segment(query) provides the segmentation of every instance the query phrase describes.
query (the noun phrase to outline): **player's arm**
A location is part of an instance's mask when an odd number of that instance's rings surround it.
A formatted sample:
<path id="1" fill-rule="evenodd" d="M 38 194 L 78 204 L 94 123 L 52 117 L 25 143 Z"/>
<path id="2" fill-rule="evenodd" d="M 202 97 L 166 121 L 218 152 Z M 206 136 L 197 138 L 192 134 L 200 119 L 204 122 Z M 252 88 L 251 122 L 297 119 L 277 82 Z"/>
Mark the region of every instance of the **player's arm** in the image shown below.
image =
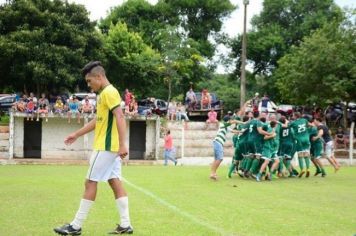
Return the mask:
<path id="1" fill-rule="evenodd" d="M 85 134 L 90 132 L 95 129 L 96 120 L 95 118 L 85 125 L 85 126 L 71 134 L 65 138 L 64 143 L 67 145 L 69 145 L 76 141 L 76 139 Z"/>
<path id="2" fill-rule="evenodd" d="M 264 140 L 272 139 L 272 138 L 276 137 L 276 134 L 273 130 L 273 132 L 269 134 L 264 136 Z"/>
<path id="3" fill-rule="evenodd" d="M 119 145 L 119 155 L 121 158 L 125 158 L 128 153 L 128 151 L 126 145 L 126 123 L 124 115 L 120 106 L 118 106 L 112 110 L 113 115 L 115 116 L 117 128 L 118 129 Z"/>
<path id="4" fill-rule="evenodd" d="M 313 140 L 314 141 L 321 138 L 323 135 L 324 134 L 323 129 L 319 129 L 318 131 L 318 135 L 312 138 Z"/>
<path id="5" fill-rule="evenodd" d="M 257 127 L 257 132 L 258 130 L 259 134 L 266 136 L 268 135 L 272 135 L 274 133 L 269 133 L 265 131 L 264 131 L 262 127 Z"/>

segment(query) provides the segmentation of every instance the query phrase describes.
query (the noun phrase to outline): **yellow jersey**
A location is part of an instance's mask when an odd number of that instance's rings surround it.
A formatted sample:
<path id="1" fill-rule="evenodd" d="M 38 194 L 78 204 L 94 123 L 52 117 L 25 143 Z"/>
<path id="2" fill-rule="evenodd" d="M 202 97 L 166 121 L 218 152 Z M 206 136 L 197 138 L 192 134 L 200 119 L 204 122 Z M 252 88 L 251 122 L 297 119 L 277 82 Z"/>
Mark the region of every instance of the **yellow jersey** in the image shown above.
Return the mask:
<path id="1" fill-rule="evenodd" d="M 116 120 L 112 112 L 115 108 L 120 106 L 121 100 L 119 93 L 115 87 L 111 84 L 107 86 L 98 94 L 97 99 L 96 123 L 95 127 L 94 148 L 92 149 L 99 151 L 106 151 L 117 152 L 119 149 L 119 142 L 118 131 L 117 127 Z"/>

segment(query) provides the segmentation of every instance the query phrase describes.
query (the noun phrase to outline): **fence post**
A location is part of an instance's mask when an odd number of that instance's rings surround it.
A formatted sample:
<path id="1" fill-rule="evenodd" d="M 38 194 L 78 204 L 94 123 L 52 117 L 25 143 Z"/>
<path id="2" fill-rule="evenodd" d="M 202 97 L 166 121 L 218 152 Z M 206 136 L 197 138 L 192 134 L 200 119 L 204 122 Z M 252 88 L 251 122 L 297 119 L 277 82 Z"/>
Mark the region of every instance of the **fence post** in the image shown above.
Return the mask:
<path id="1" fill-rule="evenodd" d="M 10 111 L 10 115 L 9 132 L 9 160 L 13 159 L 14 151 L 14 116 L 13 111 Z"/>
<path id="2" fill-rule="evenodd" d="M 352 122 L 351 125 L 350 129 L 349 148 L 349 155 L 350 165 L 353 165 L 353 138 L 355 137 L 353 137 L 355 125 L 355 122 Z"/>
<path id="3" fill-rule="evenodd" d="M 182 123 L 182 131 L 181 146 L 181 156 L 182 160 L 184 157 L 184 152 L 185 138 L 184 139 L 185 133 L 185 127 L 184 129 L 185 125 L 185 119 Z"/>

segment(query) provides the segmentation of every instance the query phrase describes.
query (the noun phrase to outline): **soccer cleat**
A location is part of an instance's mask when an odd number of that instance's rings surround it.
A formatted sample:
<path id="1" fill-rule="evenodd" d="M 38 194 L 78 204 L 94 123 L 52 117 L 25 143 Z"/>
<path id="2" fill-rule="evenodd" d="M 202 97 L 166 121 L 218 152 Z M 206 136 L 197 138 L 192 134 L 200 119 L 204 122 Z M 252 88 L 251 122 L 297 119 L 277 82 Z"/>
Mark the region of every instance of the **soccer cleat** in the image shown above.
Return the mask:
<path id="1" fill-rule="evenodd" d="M 133 234 L 133 228 L 131 226 L 125 227 L 121 227 L 119 224 L 116 229 L 108 234 Z"/>
<path id="2" fill-rule="evenodd" d="M 237 172 L 240 177 L 243 178 L 244 178 L 244 175 L 242 170 L 238 170 L 238 172 Z"/>
<path id="3" fill-rule="evenodd" d="M 250 175 L 249 171 L 245 171 L 244 173 L 244 177 L 247 178 L 251 177 L 250 176 Z"/>
<path id="4" fill-rule="evenodd" d="M 298 176 L 300 179 L 305 173 L 305 171 L 304 170 L 300 172 Z"/>
<path id="5" fill-rule="evenodd" d="M 257 177 L 257 175 L 253 173 L 251 173 L 252 178 L 256 179 Z"/>
<path id="6" fill-rule="evenodd" d="M 321 171 L 315 171 L 317 172 L 313 175 L 316 176 L 322 173 Z"/>
<path id="7" fill-rule="evenodd" d="M 306 177 L 307 179 L 310 175 L 310 171 L 308 169 L 306 172 Z"/>
<path id="8" fill-rule="evenodd" d="M 81 235 L 81 228 L 77 230 L 72 227 L 72 225 L 68 224 L 66 224 L 60 227 L 56 228 L 54 228 L 54 230 L 55 232 L 60 235 Z"/>
<path id="9" fill-rule="evenodd" d="M 261 174 L 259 172 L 256 176 L 256 181 L 259 182 L 261 181 Z"/>

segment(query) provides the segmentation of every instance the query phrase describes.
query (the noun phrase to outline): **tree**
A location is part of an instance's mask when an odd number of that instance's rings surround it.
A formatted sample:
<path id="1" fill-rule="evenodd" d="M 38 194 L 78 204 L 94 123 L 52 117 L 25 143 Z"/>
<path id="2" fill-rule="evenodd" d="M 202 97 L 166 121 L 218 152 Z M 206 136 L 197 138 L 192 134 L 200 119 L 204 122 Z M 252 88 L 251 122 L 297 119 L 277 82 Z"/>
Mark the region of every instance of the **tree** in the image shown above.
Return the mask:
<path id="1" fill-rule="evenodd" d="M 355 42 L 356 34 L 356 23 L 351 19 L 355 19 L 355 12 L 341 24 L 337 21 L 327 25 L 316 31 L 310 36 L 305 38 L 303 43 L 299 46 L 292 47 L 291 51 L 278 61 L 279 67 L 276 72 L 277 86 L 280 89 L 282 97 L 288 101 L 298 104 L 315 104 L 325 105 L 329 101 L 342 101 L 349 102 L 356 98 L 356 46 Z"/>
<path id="2" fill-rule="evenodd" d="M 88 13 L 83 6 L 72 4 L 58 0 L 13 0 L 11 3 L 0 6 L 0 71 L 2 75 L 1 86 L 7 87 L 11 87 L 16 91 L 37 91 L 37 92 L 53 90 L 59 88 L 73 88 L 81 78 L 80 73 L 80 68 L 86 63 L 94 58 L 100 58 L 101 38 L 94 28 L 95 24 L 90 22 L 88 17 Z"/>
<path id="3" fill-rule="evenodd" d="M 125 22 L 128 26 L 129 30 L 140 33 L 147 44 L 152 45 L 155 49 L 159 48 L 159 42 L 156 41 L 156 35 L 168 25 L 184 31 L 184 36 L 186 40 L 190 38 L 196 41 L 196 46 L 202 55 L 209 58 L 213 56 L 215 48 L 209 41 L 208 37 L 218 33 L 221 29 L 223 19 L 229 15 L 235 9 L 229 0 L 212 0 L 208 1 L 202 0 L 183 0 L 179 1 L 163 0 L 159 0 L 156 5 L 152 5 L 145 0 L 128 0 L 123 4 L 112 9 L 109 15 L 101 21 L 99 27 L 105 34 L 111 23 L 115 24 L 121 21 Z"/>
<path id="4" fill-rule="evenodd" d="M 148 96 L 154 94 L 153 88 L 161 83 L 159 80 L 158 66 L 160 61 L 160 54 L 145 44 L 138 33 L 129 32 L 126 23 L 117 23 L 116 25 L 112 25 L 109 29 L 108 34 L 104 39 L 104 51 L 107 59 L 106 66 L 107 74 L 111 81 L 121 89 L 128 88 L 132 89 L 137 96 Z"/>
<path id="5" fill-rule="evenodd" d="M 273 94 L 277 93 L 275 85 L 275 78 L 273 75 L 274 70 L 278 67 L 278 60 L 288 53 L 292 46 L 298 46 L 302 41 L 304 36 L 308 36 L 314 31 L 333 21 L 338 21 L 342 20 L 342 13 L 340 8 L 335 4 L 333 0 L 317 0 L 313 1 L 307 0 L 265 0 L 263 3 L 263 11 L 252 19 L 252 30 L 247 35 L 247 55 L 248 61 L 253 65 L 253 74 L 261 74 L 265 76 L 267 80 L 266 92 Z M 236 58 L 240 58 L 242 37 L 240 35 L 233 40 L 231 44 L 233 52 L 232 56 Z M 235 74 L 240 75 L 240 68 L 238 65 Z"/>

